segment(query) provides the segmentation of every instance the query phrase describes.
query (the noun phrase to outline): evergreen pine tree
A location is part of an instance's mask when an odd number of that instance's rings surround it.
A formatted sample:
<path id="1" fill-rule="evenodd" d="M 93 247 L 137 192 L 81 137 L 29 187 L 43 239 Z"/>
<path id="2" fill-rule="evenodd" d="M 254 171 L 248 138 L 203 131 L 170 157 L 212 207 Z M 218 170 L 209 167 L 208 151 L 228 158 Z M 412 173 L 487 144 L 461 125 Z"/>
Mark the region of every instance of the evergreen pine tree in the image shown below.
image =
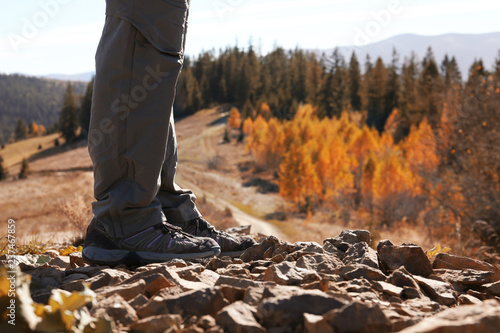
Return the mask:
<path id="1" fill-rule="evenodd" d="M 63 102 L 59 120 L 59 129 L 62 133 L 62 135 L 65 139 L 66 143 L 70 143 L 76 138 L 77 122 L 77 107 L 75 95 L 71 83 L 68 84 L 66 91 L 63 98 Z"/>
<path id="2" fill-rule="evenodd" d="M 8 175 L 7 171 L 4 167 L 3 165 L 3 161 L 4 161 L 2 156 L 0 156 L 0 181 L 4 180 L 6 179 Z"/>
<path id="3" fill-rule="evenodd" d="M 361 86 L 361 76 L 359 63 L 356 56 L 355 52 L 353 51 L 350 61 L 349 66 L 348 72 L 349 88 L 349 102 L 353 110 L 360 111 L 362 107 L 362 103 L 360 94 Z"/>
<path id="4" fill-rule="evenodd" d="M 14 135 L 15 141 L 18 141 L 26 139 L 28 136 L 28 128 L 26 124 L 23 119 L 18 119 L 16 126 Z"/>
<path id="5" fill-rule="evenodd" d="M 417 122 L 419 122 L 426 116 L 433 129 L 437 127 L 443 106 L 443 87 L 440 73 L 437 65 L 431 48 L 429 47 L 425 58 L 422 63 L 423 69 L 420 75 L 418 83 L 418 100 L 419 104 L 418 106 L 419 112 Z"/>
<path id="6" fill-rule="evenodd" d="M 18 174 L 19 179 L 25 179 L 28 177 L 29 171 L 29 165 L 28 161 L 24 158 L 22 161 L 21 168 L 19 175 Z"/>
<path id="7" fill-rule="evenodd" d="M 90 123 L 90 119 L 92 100 L 94 77 L 89 83 L 88 83 L 85 94 L 83 97 L 80 108 L 79 121 L 82 131 L 82 136 L 88 136 L 89 127 Z"/>

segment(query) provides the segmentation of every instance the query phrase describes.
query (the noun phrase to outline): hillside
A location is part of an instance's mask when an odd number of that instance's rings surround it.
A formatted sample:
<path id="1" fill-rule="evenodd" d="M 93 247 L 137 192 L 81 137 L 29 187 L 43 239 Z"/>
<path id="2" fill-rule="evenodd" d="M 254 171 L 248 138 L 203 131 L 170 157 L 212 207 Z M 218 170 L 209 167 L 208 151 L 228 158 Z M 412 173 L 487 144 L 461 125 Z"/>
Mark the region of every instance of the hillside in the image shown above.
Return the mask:
<path id="1" fill-rule="evenodd" d="M 0 74 L 0 140 L 3 136 L 4 141 L 8 141 L 11 134 L 14 130 L 16 123 L 19 118 L 23 119 L 28 125 L 31 120 L 48 128 L 58 120 L 64 92 L 67 86 L 67 82 L 63 81 L 44 79 L 19 75 L 8 75 Z M 84 93 L 87 83 L 83 82 L 72 82 L 76 95 L 81 95 Z"/>

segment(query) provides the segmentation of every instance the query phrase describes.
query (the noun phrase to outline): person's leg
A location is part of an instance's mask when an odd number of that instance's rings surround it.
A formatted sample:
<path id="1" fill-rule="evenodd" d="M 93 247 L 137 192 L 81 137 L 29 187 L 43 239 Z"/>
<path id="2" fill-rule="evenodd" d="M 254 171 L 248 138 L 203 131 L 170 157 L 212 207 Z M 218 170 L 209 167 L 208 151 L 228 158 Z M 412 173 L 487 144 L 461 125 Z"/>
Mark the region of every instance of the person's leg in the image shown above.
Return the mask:
<path id="1" fill-rule="evenodd" d="M 182 188 L 175 183 L 175 177 L 177 166 L 177 145 L 174 120 L 172 115 L 170 123 L 168 137 L 168 142 L 165 159 L 161 174 L 161 184 L 157 199 L 161 202 L 163 210 L 168 222 L 181 228 L 185 232 L 198 237 L 208 237 L 213 239 L 220 245 L 223 256 L 239 256 L 246 249 L 252 246 L 255 242 L 250 238 L 244 238 L 234 237 L 228 234 L 215 229 L 209 222 L 203 219 L 195 204 L 196 198 L 192 191 Z"/>
<path id="2" fill-rule="evenodd" d="M 134 260 L 141 262 L 161 261 L 176 257 L 188 258 L 215 255 L 220 251 L 217 244 L 211 240 L 190 237 L 166 224 L 161 203 L 156 197 L 161 184 L 161 175 L 168 143 L 169 125 L 176 83 L 182 64 L 182 55 L 160 51 L 129 21 L 113 15 L 108 15 L 96 58 L 96 70 L 89 136 L 89 150 L 94 166 L 94 192 L 96 200 L 93 204 L 94 218 L 87 233 L 84 255 L 88 261 L 99 263 L 115 263 L 125 261 L 132 256 Z M 169 31 L 173 34 L 185 32 L 181 31 Z"/>
<path id="3" fill-rule="evenodd" d="M 158 193 L 157 198 L 162 204 L 163 211 L 169 223 L 175 223 L 175 221 L 187 221 L 195 219 L 201 216 L 201 215 L 195 205 L 196 197 L 193 192 L 187 189 L 183 189 L 175 183 L 175 177 L 178 163 L 177 150 L 177 144 L 174 120 L 172 113 L 169 126 L 168 142 L 165 159 L 161 173 L 161 185 Z"/>

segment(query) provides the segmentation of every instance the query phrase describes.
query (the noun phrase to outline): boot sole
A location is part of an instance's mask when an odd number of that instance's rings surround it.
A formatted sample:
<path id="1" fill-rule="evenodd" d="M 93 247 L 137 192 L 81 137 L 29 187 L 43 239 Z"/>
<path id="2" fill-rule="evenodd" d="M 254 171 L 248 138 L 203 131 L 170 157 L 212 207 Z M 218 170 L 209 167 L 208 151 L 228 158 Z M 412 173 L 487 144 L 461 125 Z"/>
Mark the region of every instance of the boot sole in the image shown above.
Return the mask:
<path id="1" fill-rule="evenodd" d="M 82 256 L 85 261 L 90 264 L 113 266 L 121 264 L 132 265 L 141 265 L 153 263 L 165 262 L 174 259 L 179 259 L 188 260 L 211 257 L 218 256 L 221 252 L 219 247 L 214 247 L 210 251 L 194 253 L 160 253 L 144 251 L 111 250 L 91 246 L 89 247 L 85 247 L 82 252 Z"/>

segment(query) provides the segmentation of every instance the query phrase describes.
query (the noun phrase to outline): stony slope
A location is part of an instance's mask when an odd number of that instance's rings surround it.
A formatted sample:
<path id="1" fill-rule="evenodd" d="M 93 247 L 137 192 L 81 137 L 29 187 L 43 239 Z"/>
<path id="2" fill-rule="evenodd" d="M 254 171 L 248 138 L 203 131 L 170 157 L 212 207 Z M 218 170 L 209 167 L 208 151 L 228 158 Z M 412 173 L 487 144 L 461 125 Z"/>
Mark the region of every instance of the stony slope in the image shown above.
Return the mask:
<path id="1" fill-rule="evenodd" d="M 135 268 L 123 266 L 113 268 L 88 266 L 82 260 L 79 251 L 63 257 L 57 251 L 49 251 L 43 256 L 20 256 L 18 283 L 21 287 L 24 274 L 31 276 L 31 296 L 34 301 L 51 307 L 36 306 L 38 314 L 17 318 L 18 323 L 46 329 L 49 321 L 52 332 L 57 330 L 57 325 L 61 325 L 61 317 L 55 309 L 62 307 L 74 331 L 84 331 L 157 332 L 446 332 L 496 332 L 500 324 L 500 269 L 485 262 L 442 253 L 430 260 L 421 248 L 413 244 L 394 245 L 388 240 L 380 241 L 376 250 L 370 247 L 371 240 L 370 233 L 364 230 L 345 230 L 340 235 L 325 240 L 323 245 L 313 242 L 286 243 L 273 236 L 261 238 L 258 244 L 248 250 L 239 258 L 218 258 L 189 262 L 178 260 Z M 19 291 L 18 296 L 26 304 L 31 302 L 31 298 Z M 82 300 L 79 307 L 67 305 L 76 303 L 79 296 Z M 230 231 L 235 233 L 242 232 L 243 228 Z M 0 298 L 0 304 L 5 300 L 5 295 Z"/>

